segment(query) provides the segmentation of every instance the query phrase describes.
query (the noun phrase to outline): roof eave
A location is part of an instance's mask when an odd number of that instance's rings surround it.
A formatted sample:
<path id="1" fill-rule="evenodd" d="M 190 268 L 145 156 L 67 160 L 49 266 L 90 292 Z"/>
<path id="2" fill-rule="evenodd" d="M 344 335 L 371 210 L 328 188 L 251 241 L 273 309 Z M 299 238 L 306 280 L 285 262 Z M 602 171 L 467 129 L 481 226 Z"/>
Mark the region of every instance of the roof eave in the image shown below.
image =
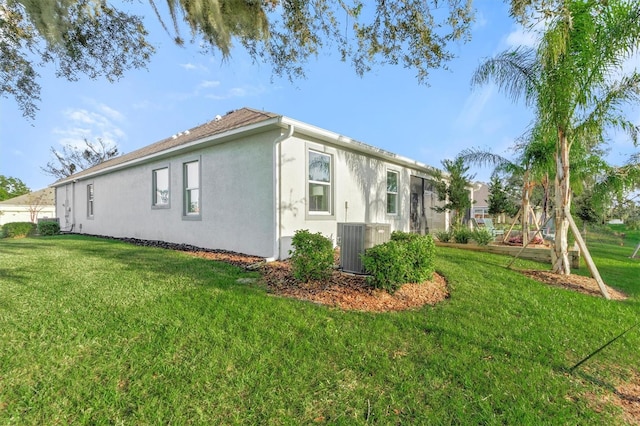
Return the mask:
<path id="1" fill-rule="evenodd" d="M 429 173 L 433 173 L 436 169 L 430 165 L 402 156 L 387 151 L 364 143 L 353 139 L 347 136 L 326 130 L 288 117 L 282 117 L 281 122 L 285 125 L 293 125 L 296 132 L 345 148 L 355 151 L 364 153 L 393 163 Z"/>
<path id="2" fill-rule="evenodd" d="M 278 116 L 255 123 L 226 131 L 221 133 L 208 136 L 171 148 L 108 167 L 104 168 L 78 176 L 72 175 L 64 179 L 53 183 L 51 187 L 56 187 L 65 185 L 78 180 L 84 180 L 119 170 L 154 161 L 173 155 L 194 150 L 194 149 L 211 146 L 225 142 L 236 137 L 241 134 L 251 134 L 259 132 L 269 127 L 281 127 L 280 122 L 282 117 Z"/>

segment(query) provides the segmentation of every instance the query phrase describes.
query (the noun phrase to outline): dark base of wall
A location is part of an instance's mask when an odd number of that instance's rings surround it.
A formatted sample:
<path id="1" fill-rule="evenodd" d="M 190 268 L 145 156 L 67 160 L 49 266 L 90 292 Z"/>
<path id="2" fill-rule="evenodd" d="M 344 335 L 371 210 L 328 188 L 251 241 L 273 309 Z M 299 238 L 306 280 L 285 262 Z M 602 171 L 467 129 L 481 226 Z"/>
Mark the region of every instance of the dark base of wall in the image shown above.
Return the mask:
<path id="1" fill-rule="evenodd" d="M 63 232 L 60 234 L 71 235 L 76 235 L 87 236 L 109 240 L 114 240 L 123 242 L 138 246 L 161 248 L 170 250 L 188 252 L 198 252 L 222 254 L 233 256 L 241 256 L 246 259 L 255 259 L 255 263 L 264 262 L 264 258 L 220 249 L 208 249 L 187 244 L 173 243 L 156 240 L 148 240 L 124 237 L 116 237 L 83 233 Z M 243 261 L 240 266 L 246 266 L 247 261 Z M 226 262 L 230 264 L 234 262 Z"/>

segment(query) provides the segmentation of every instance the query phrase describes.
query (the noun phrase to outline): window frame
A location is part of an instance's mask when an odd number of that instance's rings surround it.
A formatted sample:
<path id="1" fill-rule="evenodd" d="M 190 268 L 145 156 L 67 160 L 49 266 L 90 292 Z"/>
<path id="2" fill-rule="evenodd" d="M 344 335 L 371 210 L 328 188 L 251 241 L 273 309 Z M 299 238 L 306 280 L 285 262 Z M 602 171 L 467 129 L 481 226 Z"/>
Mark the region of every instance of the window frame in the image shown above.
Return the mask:
<path id="1" fill-rule="evenodd" d="M 202 214 L 202 165 L 201 156 L 187 161 L 183 161 L 182 166 L 182 180 L 183 178 L 182 187 L 182 216 L 183 220 L 201 220 Z M 189 182 L 188 177 L 188 166 L 195 163 L 196 163 L 198 168 L 197 170 L 198 186 L 188 186 Z M 197 190 L 198 194 L 198 212 L 190 212 L 187 203 L 190 198 L 187 194 L 195 190 Z"/>
<path id="2" fill-rule="evenodd" d="M 86 186 L 87 191 L 86 196 L 87 194 L 87 217 L 88 219 L 92 219 L 94 218 L 95 210 L 95 189 L 93 181 L 92 183 L 88 183 Z"/>
<path id="3" fill-rule="evenodd" d="M 306 213 L 309 218 L 322 219 L 331 219 L 334 215 L 333 209 L 334 209 L 333 195 L 334 189 L 334 156 L 332 152 L 327 152 L 321 148 L 319 148 L 308 146 L 306 152 L 306 162 L 305 166 L 306 170 Z M 311 154 L 319 155 L 328 158 L 329 164 L 328 182 L 310 179 L 310 166 Z M 327 207 L 325 210 L 311 210 L 312 196 L 313 198 L 311 187 L 313 185 L 326 187 Z"/>
<path id="4" fill-rule="evenodd" d="M 169 209 L 171 206 L 171 173 L 169 165 L 162 166 L 152 169 L 152 184 L 151 205 L 152 209 Z M 158 193 L 157 172 L 161 171 L 166 169 L 167 177 L 167 198 L 166 203 L 158 203 Z"/>
<path id="5" fill-rule="evenodd" d="M 398 171 L 391 169 L 386 169 L 386 179 L 385 181 L 386 187 L 385 210 L 387 215 L 397 216 L 399 208 L 399 189 L 400 175 Z M 389 179 L 390 175 L 395 175 L 395 184 L 396 186 L 395 191 L 390 191 L 389 186 Z M 394 207 L 394 211 L 389 211 L 389 195 L 395 196 Z"/>

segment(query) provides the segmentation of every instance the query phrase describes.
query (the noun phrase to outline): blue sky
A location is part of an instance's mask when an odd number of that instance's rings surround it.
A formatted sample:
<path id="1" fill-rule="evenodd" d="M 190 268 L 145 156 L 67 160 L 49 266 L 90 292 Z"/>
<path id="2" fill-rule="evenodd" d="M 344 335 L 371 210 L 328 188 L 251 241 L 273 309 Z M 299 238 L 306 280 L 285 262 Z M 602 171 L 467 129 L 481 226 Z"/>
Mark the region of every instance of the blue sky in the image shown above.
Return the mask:
<path id="1" fill-rule="evenodd" d="M 514 104 L 492 85 L 474 89 L 470 85 L 471 74 L 482 61 L 510 47 L 532 42 L 532 36 L 523 32 L 508 16 L 506 4 L 497 0 L 475 0 L 477 14 L 470 42 L 450 45 L 450 50 L 458 57 L 448 64 L 448 70 L 432 70 L 428 86 L 418 84 L 415 73 L 400 66 L 378 66 L 360 79 L 349 64 L 340 62 L 337 54 L 326 52 L 307 64 L 307 78 L 293 82 L 272 77 L 270 65 L 253 63 L 241 50 L 233 51 L 231 61 L 222 63 L 220 56 L 203 56 L 193 44 L 183 48 L 175 46 L 169 36 L 161 30 L 154 16 L 149 15 L 146 22 L 157 51 L 147 69 L 130 71 L 117 83 L 82 78 L 78 83 L 55 78 L 53 68 L 41 70 L 41 100 L 35 121 L 25 120 L 12 99 L 0 98 L 0 174 L 19 178 L 33 190 L 45 187 L 56 180 L 40 171 L 52 158 L 48 149 L 100 138 L 117 144 L 121 153 L 129 152 L 210 120 L 229 111 L 246 106 L 288 116 L 439 168 L 443 159 L 452 158 L 465 148 L 482 147 L 508 157 L 514 140 L 524 133 L 532 118 L 532 113 L 522 105 Z M 615 135 L 610 144 L 609 162 L 621 165 L 629 153 L 637 151 L 622 135 Z M 490 169 L 475 169 L 477 180 L 488 180 Z M 631 116 L 640 125 L 640 111 L 630 110 Z"/>

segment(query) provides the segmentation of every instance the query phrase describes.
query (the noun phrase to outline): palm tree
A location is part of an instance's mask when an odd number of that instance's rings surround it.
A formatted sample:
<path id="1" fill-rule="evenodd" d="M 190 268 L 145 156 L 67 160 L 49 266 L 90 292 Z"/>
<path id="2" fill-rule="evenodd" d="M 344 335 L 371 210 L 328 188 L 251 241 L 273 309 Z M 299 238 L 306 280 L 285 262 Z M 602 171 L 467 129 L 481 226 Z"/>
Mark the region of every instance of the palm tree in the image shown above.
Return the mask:
<path id="1" fill-rule="evenodd" d="M 568 229 L 572 230 L 594 277 L 601 285 L 602 294 L 608 295 L 570 213 L 571 200 L 570 161 L 572 149 L 590 153 L 604 140 L 604 131 L 611 126 L 627 130 L 636 143 L 638 129 L 622 113 L 619 106 L 640 98 L 640 75 L 636 70 L 627 76 L 622 73 L 623 62 L 640 48 L 640 5 L 622 0 L 601 1 L 595 0 L 566 0 L 564 4 L 565 13 L 559 14 L 549 22 L 537 50 L 521 48 L 503 53 L 481 65 L 474 75 L 474 82 L 481 85 L 493 77 L 499 86 L 515 99 L 523 97 L 528 104 L 536 107 L 537 115 L 536 121 L 545 134 L 555 134 L 555 238 L 553 271 L 560 274 L 570 274 L 570 264 L 568 256 Z"/>
<path id="2" fill-rule="evenodd" d="M 466 164 L 474 164 L 480 166 L 494 166 L 494 174 L 502 172 L 522 177 L 522 191 L 520 211 L 519 215 L 522 232 L 522 243 L 524 247 L 528 244 L 530 236 L 530 210 L 532 192 L 537 185 L 542 185 L 545 191 L 544 205 L 547 206 L 549 165 L 548 161 L 550 152 L 548 141 L 542 138 L 535 127 L 514 149 L 521 151 L 518 157 L 512 161 L 498 154 L 485 150 L 474 148 L 464 150 L 457 156 Z"/>

